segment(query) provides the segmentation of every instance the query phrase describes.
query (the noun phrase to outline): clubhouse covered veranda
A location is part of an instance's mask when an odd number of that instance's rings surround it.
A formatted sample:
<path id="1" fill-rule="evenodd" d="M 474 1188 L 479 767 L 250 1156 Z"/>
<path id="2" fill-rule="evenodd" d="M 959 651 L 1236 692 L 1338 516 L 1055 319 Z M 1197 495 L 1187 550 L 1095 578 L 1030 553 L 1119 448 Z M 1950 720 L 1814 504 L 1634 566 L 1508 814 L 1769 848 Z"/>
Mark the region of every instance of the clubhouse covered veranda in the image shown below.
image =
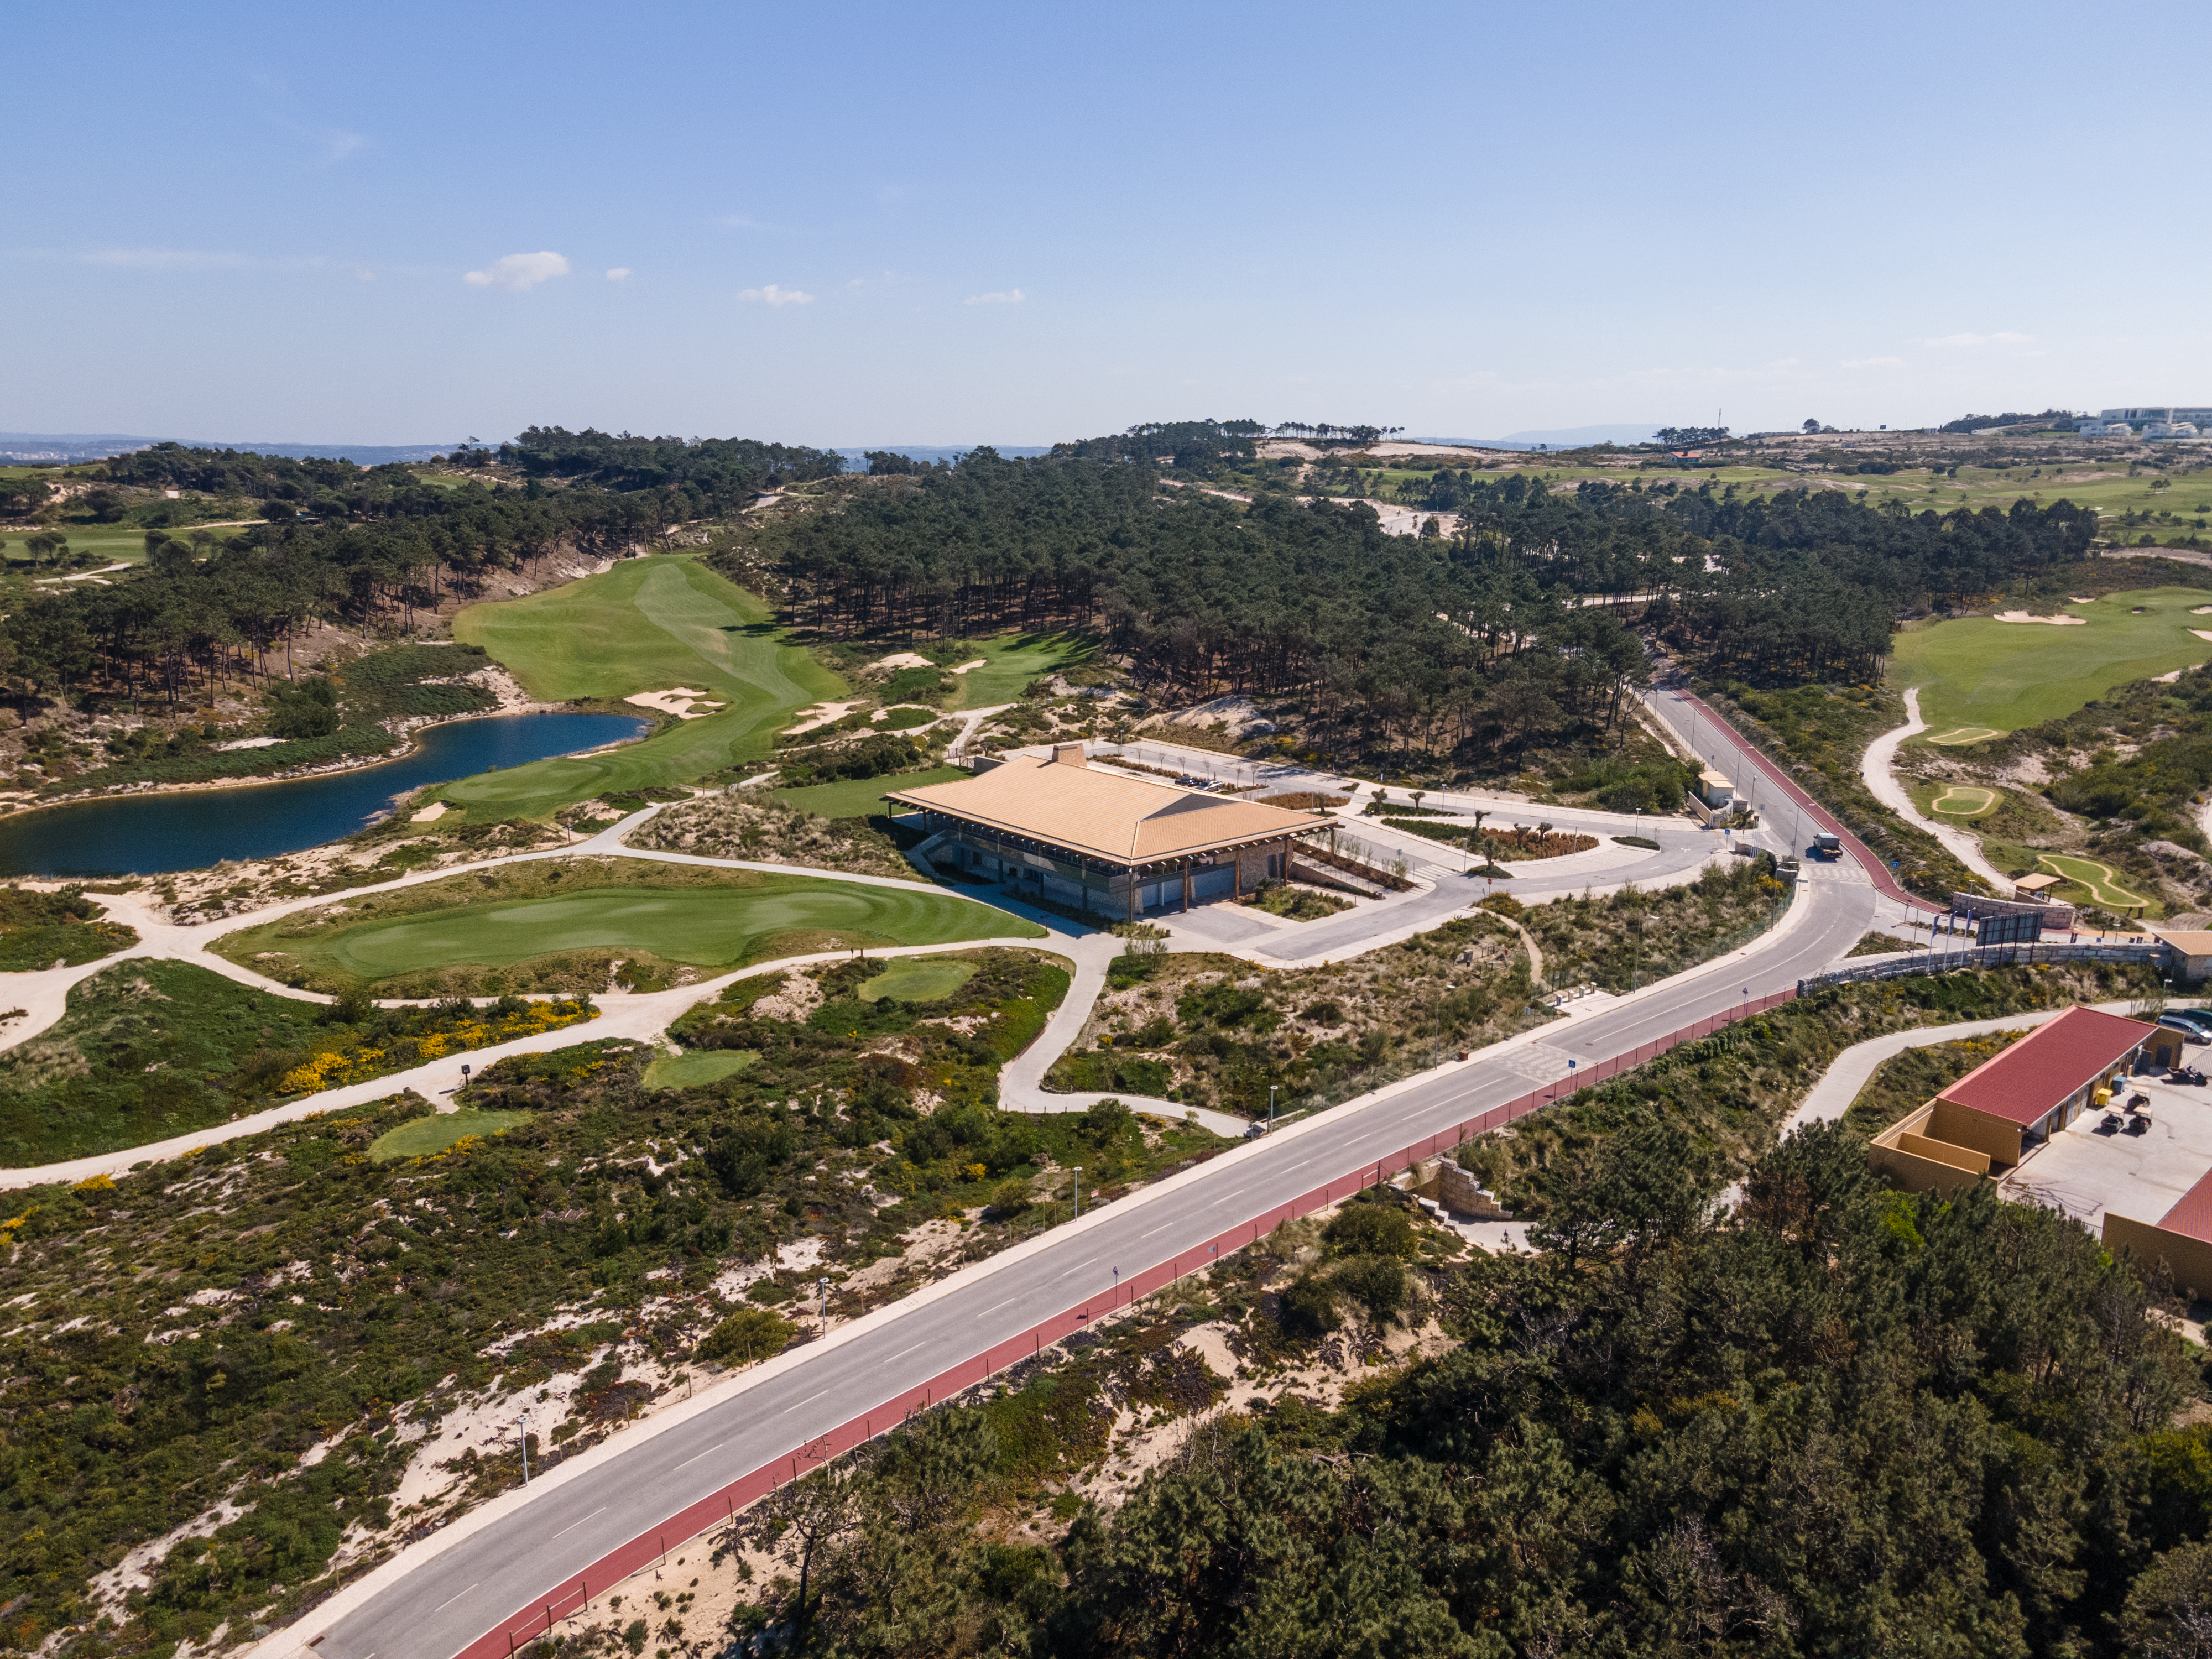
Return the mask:
<path id="1" fill-rule="evenodd" d="M 931 856 L 938 863 L 1082 910 L 1127 918 L 1226 898 L 1240 898 L 1269 880 L 1287 879 L 1297 841 L 1328 823 L 1328 815 L 1231 799 L 1089 767 L 1081 744 L 1057 745 L 1050 757 L 1015 756 L 972 778 L 886 793 L 886 802 L 921 813 L 926 829 L 941 839 Z"/>

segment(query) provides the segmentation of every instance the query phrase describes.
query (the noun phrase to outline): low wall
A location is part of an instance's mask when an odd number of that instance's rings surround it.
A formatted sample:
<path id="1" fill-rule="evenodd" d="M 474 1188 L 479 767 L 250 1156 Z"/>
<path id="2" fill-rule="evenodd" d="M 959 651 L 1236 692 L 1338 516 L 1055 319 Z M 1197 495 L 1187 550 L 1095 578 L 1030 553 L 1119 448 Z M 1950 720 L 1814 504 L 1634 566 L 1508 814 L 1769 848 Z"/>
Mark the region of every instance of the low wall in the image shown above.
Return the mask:
<path id="1" fill-rule="evenodd" d="M 2212 1291 L 2212 1243 L 2153 1224 L 2107 1212 L 2103 1222 L 2102 1239 L 2106 1247 L 2117 1253 L 2124 1249 L 2146 1267 L 2162 1259 L 2167 1263 L 2177 1289 L 2197 1295 Z"/>
<path id="2" fill-rule="evenodd" d="M 1982 1174 L 1911 1152 L 1902 1146 L 1875 1145 L 1869 1149 L 1869 1167 L 1895 1182 L 1899 1186 L 1911 1192 L 1937 1191 L 1948 1197 L 1984 1177 Z M 1923 1139 L 1915 1136 L 1908 1138 L 1917 1142 Z"/>

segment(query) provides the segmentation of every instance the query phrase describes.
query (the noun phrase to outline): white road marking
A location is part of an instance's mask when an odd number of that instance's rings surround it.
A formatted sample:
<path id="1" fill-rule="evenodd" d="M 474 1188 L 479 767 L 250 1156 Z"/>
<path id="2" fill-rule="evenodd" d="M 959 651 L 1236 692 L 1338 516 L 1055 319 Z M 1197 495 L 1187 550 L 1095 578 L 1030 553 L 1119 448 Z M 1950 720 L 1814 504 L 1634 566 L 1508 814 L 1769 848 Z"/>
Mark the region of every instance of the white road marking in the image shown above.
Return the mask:
<path id="1" fill-rule="evenodd" d="M 679 1470 L 720 1449 L 726 1442 L 716 1443 L 675 1467 Z"/>
<path id="2" fill-rule="evenodd" d="M 1008 1304 L 1019 1297 L 1022 1293 L 1017 1293 L 1015 1297 L 1011 1297 L 988 1309 L 981 1310 L 975 1317 L 980 1318 Z"/>
<path id="3" fill-rule="evenodd" d="M 478 1587 L 478 1583 L 473 1583 L 447 1600 L 447 1602 L 441 1603 L 433 1611 L 441 1611 Z"/>
<path id="4" fill-rule="evenodd" d="M 1075 1265 L 1056 1277 L 1064 1278 L 1083 1267 L 1095 1263 L 1099 1258 L 1095 1255 L 1085 1261 Z"/>
<path id="5" fill-rule="evenodd" d="M 1169 1227 L 1179 1224 L 1176 1222 L 1170 1222 L 1141 1235 L 1139 1239 L 1148 1238 L 1160 1232 L 1167 1231 Z"/>
<path id="6" fill-rule="evenodd" d="M 927 1339 L 921 1342 L 918 1342 L 897 1354 L 890 1357 L 890 1361 L 885 1362 L 894 1361 L 916 1351 L 920 1347 L 926 1345 Z"/>
<path id="7" fill-rule="evenodd" d="M 605 1506 L 602 1505 L 599 1509 L 594 1510 L 586 1516 L 562 1528 L 550 1536 L 556 1538 L 564 1534 L 567 1531 L 571 1530 L 594 1517 L 599 1514 L 604 1512 Z"/>
<path id="8" fill-rule="evenodd" d="M 787 1414 L 821 1397 L 830 1390 L 828 1387 L 800 1401 L 795 1402 L 793 1406 L 785 1408 L 785 1412 L 781 1414 Z"/>

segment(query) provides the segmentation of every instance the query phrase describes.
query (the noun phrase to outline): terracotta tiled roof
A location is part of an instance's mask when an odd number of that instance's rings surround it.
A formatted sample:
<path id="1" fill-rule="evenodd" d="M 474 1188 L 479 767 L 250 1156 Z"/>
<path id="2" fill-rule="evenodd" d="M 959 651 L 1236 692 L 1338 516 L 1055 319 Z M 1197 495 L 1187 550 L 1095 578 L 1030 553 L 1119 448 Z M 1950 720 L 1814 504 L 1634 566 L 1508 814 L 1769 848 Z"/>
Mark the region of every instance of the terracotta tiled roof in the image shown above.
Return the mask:
<path id="1" fill-rule="evenodd" d="M 1942 1091 L 1937 1098 L 2023 1127 L 2036 1121 L 2092 1079 L 2109 1071 L 2157 1029 L 2150 1024 L 2077 1006 L 2016 1042 Z"/>
<path id="2" fill-rule="evenodd" d="M 1310 830 L 1327 817 L 1206 793 L 1076 764 L 1018 756 L 974 778 L 888 793 L 885 798 L 1123 865 L 1140 865 Z"/>
<path id="3" fill-rule="evenodd" d="M 2212 1171 L 2209 1171 L 2191 1187 L 2160 1222 L 2160 1227 L 2212 1243 Z"/>

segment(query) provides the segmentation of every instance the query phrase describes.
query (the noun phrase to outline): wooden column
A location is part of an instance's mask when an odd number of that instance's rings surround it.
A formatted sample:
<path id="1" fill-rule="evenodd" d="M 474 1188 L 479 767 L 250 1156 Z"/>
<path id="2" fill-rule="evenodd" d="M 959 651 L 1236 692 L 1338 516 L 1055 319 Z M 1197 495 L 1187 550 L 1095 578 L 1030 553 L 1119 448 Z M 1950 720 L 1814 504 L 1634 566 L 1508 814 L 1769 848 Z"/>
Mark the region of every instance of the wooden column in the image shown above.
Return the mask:
<path id="1" fill-rule="evenodd" d="M 1194 902 L 1194 880 L 1192 872 L 1192 860 L 1186 855 L 1182 870 L 1182 909 L 1186 914 Z"/>

